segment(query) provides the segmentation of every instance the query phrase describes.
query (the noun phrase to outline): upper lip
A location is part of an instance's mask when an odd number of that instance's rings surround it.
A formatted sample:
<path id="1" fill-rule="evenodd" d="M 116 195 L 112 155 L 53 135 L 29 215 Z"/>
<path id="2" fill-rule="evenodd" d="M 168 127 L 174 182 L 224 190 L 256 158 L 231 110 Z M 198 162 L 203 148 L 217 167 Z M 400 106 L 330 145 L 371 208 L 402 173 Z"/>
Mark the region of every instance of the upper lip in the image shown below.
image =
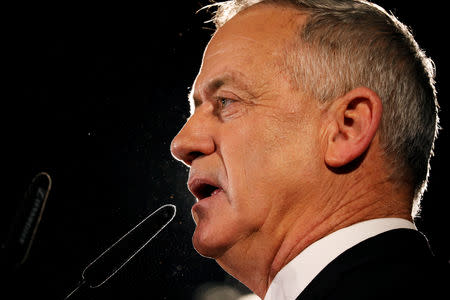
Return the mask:
<path id="1" fill-rule="evenodd" d="M 222 189 L 222 188 L 219 183 L 209 178 L 198 177 L 194 177 L 189 179 L 188 184 L 188 188 L 193 195 L 199 200 L 209 197 L 214 190 L 218 189 Z"/>

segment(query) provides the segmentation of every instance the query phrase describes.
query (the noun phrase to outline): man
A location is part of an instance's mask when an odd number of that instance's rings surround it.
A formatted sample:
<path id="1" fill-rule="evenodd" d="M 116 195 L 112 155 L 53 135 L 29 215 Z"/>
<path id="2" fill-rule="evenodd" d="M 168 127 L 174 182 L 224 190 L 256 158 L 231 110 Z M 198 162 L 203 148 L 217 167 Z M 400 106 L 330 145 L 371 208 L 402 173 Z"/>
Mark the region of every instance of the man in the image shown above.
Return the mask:
<path id="1" fill-rule="evenodd" d="M 193 236 L 194 247 L 201 255 L 214 258 L 223 269 L 245 284 L 260 297 L 266 299 L 397 299 L 425 296 L 443 286 L 434 280 L 440 280 L 426 241 L 412 223 L 411 210 L 416 211 L 428 177 L 430 158 L 438 126 L 433 64 L 419 48 L 405 26 L 378 6 L 364 1 L 305 0 L 291 1 L 236 1 L 220 2 L 214 18 L 217 29 L 205 51 L 200 71 L 194 83 L 190 98 L 192 115 L 171 144 L 172 155 L 190 167 L 188 187 L 197 200 L 191 211 L 197 226 Z"/>

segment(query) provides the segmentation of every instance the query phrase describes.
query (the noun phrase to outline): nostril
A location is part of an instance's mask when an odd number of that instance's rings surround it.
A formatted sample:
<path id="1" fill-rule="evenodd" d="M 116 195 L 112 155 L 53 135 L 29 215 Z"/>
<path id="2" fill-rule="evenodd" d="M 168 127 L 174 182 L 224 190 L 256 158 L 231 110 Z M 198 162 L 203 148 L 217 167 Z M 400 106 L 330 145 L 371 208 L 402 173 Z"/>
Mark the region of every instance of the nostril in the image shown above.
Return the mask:
<path id="1" fill-rule="evenodd" d="M 191 153 L 190 151 L 186 157 L 185 161 L 189 166 L 192 162 L 192 161 L 201 156 L 205 154 L 199 151 L 191 151 Z"/>

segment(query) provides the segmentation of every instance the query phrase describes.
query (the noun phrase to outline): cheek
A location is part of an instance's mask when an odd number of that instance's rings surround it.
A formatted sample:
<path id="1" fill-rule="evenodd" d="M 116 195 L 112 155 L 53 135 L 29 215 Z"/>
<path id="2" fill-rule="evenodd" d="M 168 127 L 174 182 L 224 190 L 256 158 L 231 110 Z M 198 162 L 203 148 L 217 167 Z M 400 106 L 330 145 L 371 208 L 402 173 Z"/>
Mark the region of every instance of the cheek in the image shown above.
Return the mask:
<path id="1" fill-rule="evenodd" d="M 227 173 L 228 179 L 231 183 L 242 183 L 246 182 L 252 185 L 264 172 L 268 159 L 270 159 L 271 152 L 268 143 L 271 139 L 266 136 L 266 132 L 261 128 L 255 128 L 255 124 L 247 121 L 246 124 L 242 124 L 230 130 L 231 134 L 226 137 L 226 142 L 222 144 L 221 148 L 222 152 L 222 156 Z"/>
<path id="2" fill-rule="evenodd" d="M 234 130 L 235 134 L 229 139 L 234 142 L 228 144 L 227 153 L 224 157 L 231 186 L 236 189 L 238 193 L 247 195 L 251 204 L 254 197 L 259 201 L 258 205 L 263 204 L 262 198 L 280 197 L 285 193 L 291 193 L 290 189 L 298 189 L 298 184 L 307 183 L 312 179 L 320 161 L 316 139 L 318 134 L 312 125 L 301 124 L 298 120 L 291 122 L 282 121 L 272 118 L 261 118 L 240 126 L 239 129 Z"/>
<path id="3" fill-rule="evenodd" d="M 234 133 L 227 137 L 227 143 L 223 143 L 222 152 L 222 156 L 226 170 L 229 189 L 230 203 L 233 209 L 249 216 L 257 223 L 263 220 L 271 204 L 270 195 L 273 188 L 271 183 L 275 174 L 272 162 L 279 160 L 273 156 L 277 156 L 279 151 L 274 151 L 273 149 L 276 142 L 269 132 L 255 122 L 249 122 L 229 131 Z"/>

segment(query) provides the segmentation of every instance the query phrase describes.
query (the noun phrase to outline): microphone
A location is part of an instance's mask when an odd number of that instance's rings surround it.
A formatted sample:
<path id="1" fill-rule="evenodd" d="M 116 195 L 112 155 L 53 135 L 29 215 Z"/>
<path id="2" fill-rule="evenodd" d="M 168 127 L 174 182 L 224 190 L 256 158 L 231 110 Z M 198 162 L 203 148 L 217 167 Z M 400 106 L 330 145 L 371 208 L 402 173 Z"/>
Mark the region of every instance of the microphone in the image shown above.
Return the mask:
<path id="1" fill-rule="evenodd" d="M 14 219 L 13 218 L 12 226 L 8 234 L 6 241 L 2 246 L 2 263 L 8 270 L 12 269 L 17 270 L 27 260 L 34 239 L 44 210 L 51 187 L 52 183 L 51 177 L 46 172 L 41 172 L 36 175 L 29 186 L 21 203 Z"/>
<path id="2" fill-rule="evenodd" d="M 139 223 L 114 243 L 88 265 L 82 272 L 82 278 L 75 289 L 66 296 L 65 300 L 69 298 L 76 292 L 81 289 L 100 287 L 122 268 L 152 240 L 163 229 L 174 219 L 176 212 L 176 206 L 171 204 L 167 204 L 162 206 L 146 217 Z"/>

